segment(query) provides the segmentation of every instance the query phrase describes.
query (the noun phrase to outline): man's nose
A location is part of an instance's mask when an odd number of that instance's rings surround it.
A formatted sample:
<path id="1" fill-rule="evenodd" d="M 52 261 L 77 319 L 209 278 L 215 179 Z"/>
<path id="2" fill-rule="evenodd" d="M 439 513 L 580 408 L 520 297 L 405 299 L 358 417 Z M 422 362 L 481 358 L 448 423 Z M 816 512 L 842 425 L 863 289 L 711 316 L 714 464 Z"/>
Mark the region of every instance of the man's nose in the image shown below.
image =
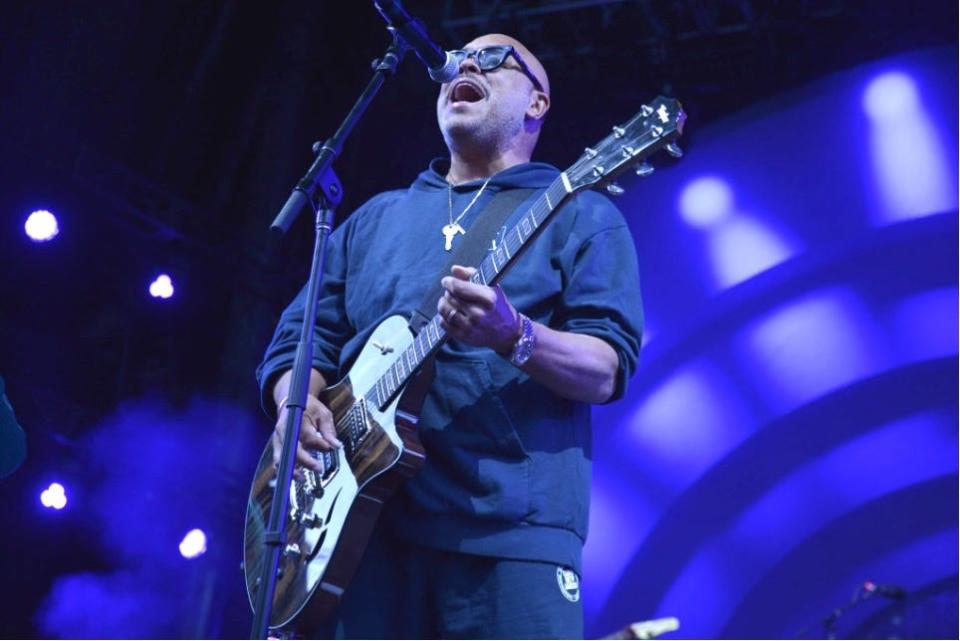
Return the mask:
<path id="1" fill-rule="evenodd" d="M 467 71 L 473 72 L 478 74 L 482 72 L 479 66 L 476 61 L 475 56 L 468 56 L 463 59 L 460 63 L 459 68 L 459 73 L 463 73 Z"/>

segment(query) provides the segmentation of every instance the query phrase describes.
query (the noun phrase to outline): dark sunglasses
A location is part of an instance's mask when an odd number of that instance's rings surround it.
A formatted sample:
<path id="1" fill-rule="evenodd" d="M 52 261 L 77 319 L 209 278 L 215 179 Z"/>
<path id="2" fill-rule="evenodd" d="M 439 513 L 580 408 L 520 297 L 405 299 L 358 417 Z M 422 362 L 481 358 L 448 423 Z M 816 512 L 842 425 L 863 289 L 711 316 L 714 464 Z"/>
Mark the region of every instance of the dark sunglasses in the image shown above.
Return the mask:
<path id="1" fill-rule="evenodd" d="M 491 45 L 474 51 L 464 50 L 453 50 L 448 53 L 455 59 L 458 66 L 467 58 L 474 58 L 478 66 L 482 72 L 492 71 L 502 65 L 511 54 L 520 66 L 519 70 L 527 76 L 537 90 L 544 91 L 543 87 L 514 47 L 509 45 Z"/>

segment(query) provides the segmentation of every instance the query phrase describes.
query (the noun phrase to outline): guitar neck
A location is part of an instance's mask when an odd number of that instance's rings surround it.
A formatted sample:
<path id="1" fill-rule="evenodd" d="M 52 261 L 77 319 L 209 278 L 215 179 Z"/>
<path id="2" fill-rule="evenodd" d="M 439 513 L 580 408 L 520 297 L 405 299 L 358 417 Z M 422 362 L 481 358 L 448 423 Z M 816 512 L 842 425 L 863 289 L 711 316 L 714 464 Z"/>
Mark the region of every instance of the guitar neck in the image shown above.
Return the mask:
<path id="1" fill-rule="evenodd" d="M 501 243 L 485 257 L 470 280 L 477 284 L 492 286 L 499 282 L 508 270 L 539 234 L 552 215 L 572 197 L 574 192 L 565 173 L 561 173 L 506 235 Z M 383 411 L 413 373 L 446 341 L 447 335 L 441 324 L 441 316 L 436 315 L 423 327 L 410 346 L 399 354 L 387 372 L 377 380 L 372 388 L 364 395 Z"/>

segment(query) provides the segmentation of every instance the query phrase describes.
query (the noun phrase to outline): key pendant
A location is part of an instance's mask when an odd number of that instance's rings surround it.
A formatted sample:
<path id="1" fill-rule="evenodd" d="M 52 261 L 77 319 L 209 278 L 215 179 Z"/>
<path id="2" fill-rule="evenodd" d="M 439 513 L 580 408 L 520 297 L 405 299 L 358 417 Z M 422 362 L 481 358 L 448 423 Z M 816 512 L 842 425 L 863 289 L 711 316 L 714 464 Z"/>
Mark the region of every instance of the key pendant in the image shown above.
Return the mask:
<path id="1" fill-rule="evenodd" d="M 458 234 L 465 234 L 465 229 L 458 223 L 454 222 L 446 225 L 442 228 L 442 232 L 445 237 L 445 251 L 451 251 L 454 237 Z"/>

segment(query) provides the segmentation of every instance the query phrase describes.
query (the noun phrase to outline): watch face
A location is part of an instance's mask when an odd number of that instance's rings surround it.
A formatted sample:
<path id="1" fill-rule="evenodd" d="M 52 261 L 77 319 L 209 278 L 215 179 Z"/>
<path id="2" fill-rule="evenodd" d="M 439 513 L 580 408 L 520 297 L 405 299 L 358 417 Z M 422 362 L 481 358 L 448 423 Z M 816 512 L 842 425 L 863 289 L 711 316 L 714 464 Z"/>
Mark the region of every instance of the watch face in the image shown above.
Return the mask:
<path id="1" fill-rule="evenodd" d="M 522 316 L 522 323 L 523 327 L 521 336 L 518 340 L 511 356 L 511 361 L 515 366 L 520 366 L 526 363 L 531 356 L 536 342 L 532 324 L 528 317 Z"/>

